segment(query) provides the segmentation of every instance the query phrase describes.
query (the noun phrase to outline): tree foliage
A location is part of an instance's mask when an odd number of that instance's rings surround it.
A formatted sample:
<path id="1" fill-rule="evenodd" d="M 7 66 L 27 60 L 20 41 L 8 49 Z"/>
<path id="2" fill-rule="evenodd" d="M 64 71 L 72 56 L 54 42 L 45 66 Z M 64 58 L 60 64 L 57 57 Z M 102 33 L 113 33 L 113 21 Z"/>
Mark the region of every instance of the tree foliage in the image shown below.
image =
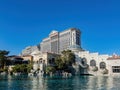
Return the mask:
<path id="1" fill-rule="evenodd" d="M 7 61 L 8 61 L 7 56 L 9 53 L 9 51 L 4 50 L 0 50 L 0 67 L 2 68 L 6 65 Z"/>
<path id="2" fill-rule="evenodd" d="M 68 65 L 73 65 L 71 64 L 75 63 L 75 57 L 74 52 L 73 54 L 71 50 L 68 50 L 64 51 L 66 50 L 62 51 L 62 55 L 61 58 L 64 63 Z"/>
<path id="3" fill-rule="evenodd" d="M 73 54 L 71 50 L 68 50 L 64 51 L 66 50 L 62 51 L 62 55 L 57 57 L 55 61 L 55 63 L 58 69 L 67 69 L 69 65 L 70 67 L 74 62 L 75 64 L 75 57 L 74 52 Z"/>
<path id="4" fill-rule="evenodd" d="M 58 69 L 62 69 L 64 65 L 64 63 L 59 55 L 58 57 L 56 57 L 55 63 Z"/>
<path id="5" fill-rule="evenodd" d="M 50 73 L 50 72 L 54 73 L 56 71 L 55 67 L 51 66 L 47 66 L 46 69 L 46 73 Z"/>
<path id="6" fill-rule="evenodd" d="M 18 72 L 25 73 L 29 73 L 32 68 L 32 65 L 30 64 L 19 64 L 15 65 L 12 69 L 13 69 L 13 72 Z"/>

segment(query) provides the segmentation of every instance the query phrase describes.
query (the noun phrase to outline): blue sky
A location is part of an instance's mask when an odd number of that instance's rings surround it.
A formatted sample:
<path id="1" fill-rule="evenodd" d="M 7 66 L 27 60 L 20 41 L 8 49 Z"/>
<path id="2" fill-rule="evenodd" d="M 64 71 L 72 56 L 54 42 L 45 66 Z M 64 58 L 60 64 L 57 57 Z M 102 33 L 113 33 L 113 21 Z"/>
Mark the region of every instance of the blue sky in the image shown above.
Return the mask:
<path id="1" fill-rule="evenodd" d="M 82 46 L 85 50 L 89 50 L 91 52 L 98 52 L 101 54 L 110 54 L 115 53 L 120 54 L 120 4 L 119 6 L 120 1 L 118 0 L 0 0 L 0 49 L 5 50 L 3 49 L 8 50 L 12 53 L 9 54 L 19 54 L 23 48 L 24 49 L 27 46 L 39 44 L 43 38 L 47 37 L 49 33 L 53 30 L 56 30 L 61 31 L 68 28 L 73 27 L 79 28 L 82 32 Z"/>

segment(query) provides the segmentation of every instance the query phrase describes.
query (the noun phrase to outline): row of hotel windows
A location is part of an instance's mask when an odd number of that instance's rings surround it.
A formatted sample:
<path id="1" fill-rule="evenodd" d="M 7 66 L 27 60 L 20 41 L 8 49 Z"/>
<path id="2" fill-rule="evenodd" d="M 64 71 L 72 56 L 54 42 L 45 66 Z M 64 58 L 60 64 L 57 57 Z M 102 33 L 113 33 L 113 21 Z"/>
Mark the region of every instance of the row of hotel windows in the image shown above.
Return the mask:
<path id="1" fill-rule="evenodd" d="M 70 32 L 66 32 L 68 33 L 60 34 L 59 37 L 64 37 L 68 36 L 69 37 L 70 36 Z"/>
<path id="2" fill-rule="evenodd" d="M 54 35 L 56 36 L 52 36 L 51 39 L 51 40 L 56 39 L 58 39 L 58 35 Z"/>
<path id="3" fill-rule="evenodd" d="M 120 73 L 120 69 L 113 69 L 113 73 Z"/>

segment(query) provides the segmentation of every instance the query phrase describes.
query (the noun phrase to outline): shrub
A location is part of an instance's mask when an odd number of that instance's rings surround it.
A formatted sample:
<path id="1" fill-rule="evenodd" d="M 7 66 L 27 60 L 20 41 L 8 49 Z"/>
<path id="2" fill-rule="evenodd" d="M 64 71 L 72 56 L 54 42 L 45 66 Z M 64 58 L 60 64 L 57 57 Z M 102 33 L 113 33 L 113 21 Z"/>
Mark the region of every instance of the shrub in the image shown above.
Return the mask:
<path id="1" fill-rule="evenodd" d="M 51 66 L 47 66 L 46 68 L 46 72 L 48 75 L 51 71 L 53 74 L 56 70 L 55 67 Z"/>

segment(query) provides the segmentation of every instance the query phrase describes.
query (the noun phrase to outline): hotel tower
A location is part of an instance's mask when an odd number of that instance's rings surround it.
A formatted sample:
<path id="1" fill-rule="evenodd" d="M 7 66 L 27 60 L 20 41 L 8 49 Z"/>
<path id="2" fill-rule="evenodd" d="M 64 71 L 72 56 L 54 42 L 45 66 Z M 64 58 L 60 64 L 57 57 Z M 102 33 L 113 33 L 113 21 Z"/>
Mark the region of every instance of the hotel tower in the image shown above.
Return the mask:
<path id="1" fill-rule="evenodd" d="M 41 51 L 44 52 L 45 52 L 60 53 L 61 51 L 73 48 L 80 49 L 81 49 L 81 43 L 80 39 L 81 33 L 79 29 L 74 28 L 70 28 L 70 29 L 65 30 L 61 32 L 60 32 L 53 30 L 49 35 L 47 38 L 43 39 L 41 43 L 40 42 Z"/>

